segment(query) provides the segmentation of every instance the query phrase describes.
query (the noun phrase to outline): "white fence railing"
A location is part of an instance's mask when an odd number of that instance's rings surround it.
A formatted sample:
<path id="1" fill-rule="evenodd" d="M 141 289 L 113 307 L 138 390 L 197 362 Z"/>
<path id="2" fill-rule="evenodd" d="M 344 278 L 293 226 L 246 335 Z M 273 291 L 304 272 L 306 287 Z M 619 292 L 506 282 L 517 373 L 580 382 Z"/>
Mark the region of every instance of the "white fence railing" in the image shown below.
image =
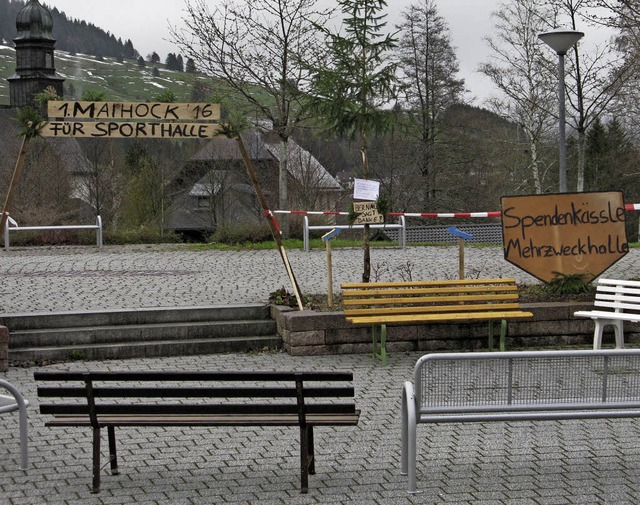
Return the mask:
<path id="1" fill-rule="evenodd" d="M 18 225 L 18 223 L 9 216 L 4 231 L 4 246 L 5 250 L 9 249 L 10 242 L 9 238 L 10 232 L 13 233 L 19 231 L 36 231 L 59 230 L 96 229 L 96 239 L 97 247 L 101 248 L 103 244 L 103 236 L 102 221 L 100 216 L 97 216 L 95 225 L 70 225 L 48 226 L 27 226 L 23 227 Z"/>

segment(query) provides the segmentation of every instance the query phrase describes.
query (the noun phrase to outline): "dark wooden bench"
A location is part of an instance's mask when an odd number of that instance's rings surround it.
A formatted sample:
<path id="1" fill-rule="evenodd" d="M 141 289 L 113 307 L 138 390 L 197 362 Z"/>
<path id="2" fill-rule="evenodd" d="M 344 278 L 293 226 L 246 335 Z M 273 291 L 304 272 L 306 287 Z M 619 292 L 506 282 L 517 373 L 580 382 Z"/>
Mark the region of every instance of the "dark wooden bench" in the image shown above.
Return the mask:
<path id="1" fill-rule="evenodd" d="M 387 325 L 448 322 L 467 322 L 477 320 L 489 320 L 489 350 L 493 349 L 493 321 L 501 320 L 500 350 L 504 350 L 507 320 L 533 317 L 533 313 L 520 309 L 518 288 L 513 278 L 489 279 L 426 281 L 358 283 L 341 284 L 346 320 L 354 324 L 372 326 L 373 346 L 373 354 L 385 364 L 387 360 L 386 345 Z"/>
<path id="2" fill-rule="evenodd" d="M 315 473 L 313 428 L 317 426 L 352 426 L 358 424 L 359 412 L 355 407 L 352 372 L 273 372 L 269 371 L 223 372 L 208 371 L 194 372 L 175 371 L 157 372 L 95 371 L 87 372 L 50 371 L 33 373 L 38 385 L 41 413 L 54 416 L 44 424 L 50 427 L 91 427 L 93 431 L 93 494 L 100 491 L 100 451 L 101 429 L 107 427 L 111 473 L 118 475 L 115 427 L 151 426 L 298 426 L 300 432 L 301 493 L 308 491 L 308 475 Z"/>

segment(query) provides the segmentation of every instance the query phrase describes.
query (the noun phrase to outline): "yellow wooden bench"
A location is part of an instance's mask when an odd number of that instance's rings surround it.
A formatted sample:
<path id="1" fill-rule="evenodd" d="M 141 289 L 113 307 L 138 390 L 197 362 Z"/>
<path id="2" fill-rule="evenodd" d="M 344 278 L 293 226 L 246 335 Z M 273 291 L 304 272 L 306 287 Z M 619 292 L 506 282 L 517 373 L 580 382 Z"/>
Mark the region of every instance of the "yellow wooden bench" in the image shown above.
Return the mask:
<path id="1" fill-rule="evenodd" d="M 439 322 L 466 322 L 476 320 L 489 320 L 489 349 L 493 350 L 493 321 L 501 320 L 500 350 L 504 352 L 507 319 L 531 318 L 533 313 L 521 310 L 518 291 L 514 278 L 497 278 L 493 279 L 360 283 L 347 283 L 341 285 L 343 297 L 344 310 L 347 321 L 357 325 L 372 325 L 373 355 L 385 364 L 387 360 L 386 345 L 386 325 L 394 325 Z"/>

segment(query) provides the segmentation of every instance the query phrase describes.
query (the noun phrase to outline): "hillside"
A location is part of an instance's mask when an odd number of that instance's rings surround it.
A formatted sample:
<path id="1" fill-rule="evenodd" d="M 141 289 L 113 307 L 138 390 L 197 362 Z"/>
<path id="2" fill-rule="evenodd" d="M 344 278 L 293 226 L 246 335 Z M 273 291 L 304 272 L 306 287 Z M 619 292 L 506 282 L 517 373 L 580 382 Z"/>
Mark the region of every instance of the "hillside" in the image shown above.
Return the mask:
<path id="1" fill-rule="evenodd" d="M 203 75 L 166 70 L 166 65 L 146 63 L 146 67 L 141 68 L 136 60 L 124 59 L 121 64 L 116 58 L 104 58 L 100 60 L 90 56 L 79 54 L 73 55 L 56 49 L 55 56 L 55 66 L 58 74 L 66 79 L 64 86 L 66 99 L 80 98 L 85 91 L 104 92 L 107 100 L 116 101 L 148 101 L 164 91 L 171 90 L 176 96 L 177 101 L 194 101 L 193 91 L 196 81 L 201 86 L 208 81 Z M 9 105 L 9 86 L 7 80 L 16 70 L 15 50 L 11 47 L 0 45 L 0 105 Z M 154 76 L 153 66 L 158 68 L 158 75 Z"/>

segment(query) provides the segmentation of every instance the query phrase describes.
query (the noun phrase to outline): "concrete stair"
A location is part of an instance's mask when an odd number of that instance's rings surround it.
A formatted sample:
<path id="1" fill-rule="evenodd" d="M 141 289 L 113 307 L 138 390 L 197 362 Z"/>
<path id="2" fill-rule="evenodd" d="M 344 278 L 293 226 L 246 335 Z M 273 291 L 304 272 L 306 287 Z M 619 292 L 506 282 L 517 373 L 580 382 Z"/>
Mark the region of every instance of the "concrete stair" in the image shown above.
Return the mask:
<path id="1" fill-rule="evenodd" d="M 235 352 L 279 348 L 282 344 L 281 338 L 277 335 L 276 324 L 270 317 L 269 307 L 261 304 L 139 309 L 125 309 L 60 313 L 10 314 L 0 316 L 0 325 L 9 328 L 9 361 L 14 363 L 50 360 L 56 361 L 77 359 L 92 360 Z"/>

